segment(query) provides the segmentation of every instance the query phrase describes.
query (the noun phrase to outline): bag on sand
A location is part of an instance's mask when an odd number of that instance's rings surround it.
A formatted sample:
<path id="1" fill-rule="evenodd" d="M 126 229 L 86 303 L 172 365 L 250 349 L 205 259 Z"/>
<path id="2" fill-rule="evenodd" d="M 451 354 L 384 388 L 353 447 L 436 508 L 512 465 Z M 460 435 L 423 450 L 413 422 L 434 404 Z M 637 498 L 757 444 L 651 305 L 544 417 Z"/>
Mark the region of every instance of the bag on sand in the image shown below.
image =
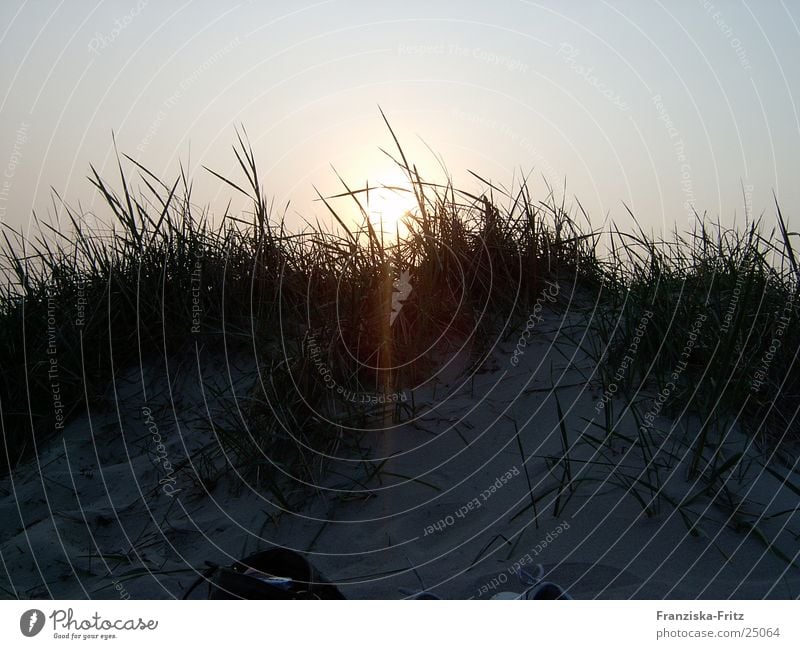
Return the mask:
<path id="1" fill-rule="evenodd" d="M 275 548 L 251 555 L 227 567 L 214 565 L 189 588 L 184 599 L 204 580 L 209 582 L 209 590 L 208 599 L 345 599 L 337 587 L 325 580 L 323 576 L 302 556 L 290 550 L 279 548 Z"/>

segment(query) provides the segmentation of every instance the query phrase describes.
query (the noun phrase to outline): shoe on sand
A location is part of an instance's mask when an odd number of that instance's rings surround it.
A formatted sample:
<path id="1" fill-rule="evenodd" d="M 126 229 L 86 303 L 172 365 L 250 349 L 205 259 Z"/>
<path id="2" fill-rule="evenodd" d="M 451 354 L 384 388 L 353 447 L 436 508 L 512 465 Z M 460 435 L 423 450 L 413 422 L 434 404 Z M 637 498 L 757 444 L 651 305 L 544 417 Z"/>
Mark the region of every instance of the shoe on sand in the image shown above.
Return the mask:
<path id="1" fill-rule="evenodd" d="M 568 593 L 555 583 L 545 581 L 532 588 L 524 592 L 519 599 L 540 600 L 555 600 L 560 599 L 569 600 L 573 599 Z"/>
<path id="2" fill-rule="evenodd" d="M 281 548 L 275 548 L 248 556 L 228 567 L 212 565 L 188 590 L 184 599 L 205 579 L 209 584 L 209 599 L 345 599 L 339 590 L 325 579 L 307 560 L 295 552 Z"/>
<path id="3" fill-rule="evenodd" d="M 542 600 L 573 599 L 570 595 L 558 585 L 548 581 L 542 581 L 544 574 L 544 570 L 542 564 L 537 564 L 533 574 L 521 568 L 517 569 L 516 573 L 522 585 L 527 587 L 520 593 L 506 591 L 495 594 L 491 599 L 494 600 L 518 600 L 522 599 L 531 600 Z"/>

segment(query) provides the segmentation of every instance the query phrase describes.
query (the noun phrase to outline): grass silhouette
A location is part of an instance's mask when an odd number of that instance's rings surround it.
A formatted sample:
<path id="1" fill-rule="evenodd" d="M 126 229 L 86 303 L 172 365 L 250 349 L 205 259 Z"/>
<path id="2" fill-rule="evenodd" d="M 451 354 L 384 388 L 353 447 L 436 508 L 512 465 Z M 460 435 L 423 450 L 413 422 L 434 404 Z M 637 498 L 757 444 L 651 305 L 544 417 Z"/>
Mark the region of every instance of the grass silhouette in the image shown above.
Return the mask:
<path id="1" fill-rule="evenodd" d="M 645 464 L 651 468 L 653 413 L 700 417 L 700 434 L 691 440 L 690 474 L 716 482 L 733 464 L 719 450 L 732 423 L 739 422 L 757 446 L 774 449 L 797 439 L 800 396 L 798 305 L 798 266 L 785 221 L 776 202 L 776 227 L 765 234 L 763 221 L 750 222 L 742 232 L 707 224 L 699 214 L 694 232 L 657 240 L 640 232 L 594 231 L 578 203 L 580 222 L 553 192 L 538 201 L 525 179 L 508 191 L 486 181 L 480 194 L 426 181 L 409 161 L 387 121 L 396 149 L 393 159 L 407 177 L 418 207 L 404 217 L 407 234 L 388 243 L 373 229 L 364 202 L 366 189 L 345 187 L 336 197 L 320 197 L 338 225 L 333 231 L 317 226 L 291 233 L 265 196 L 253 151 L 242 128 L 233 147 L 243 179 L 229 179 L 209 169 L 213 177 L 252 201 L 252 213 L 212 218 L 192 202 L 192 184 L 182 169 L 176 180 L 166 183 L 131 158 L 120 156 L 116 186 L 92 169 L 90 181 L 103 198 L 113 224 L 105 230 L 56 195 L 58 208 L 72 226 L 68 234 L 37 219 L 38 235 L 29 238 L 5 225 L 0 260 L 5 283 L 0 294 L 0 423 L 4 437 L 0 465 L 5 473 L 35 455 L 39 446 L 88 409 L 108 405 L 116 376 L 129 367 L 162 363 L 164 358 L 193 349 L 250 351 L 258 357 L 263 391 L 244 408 L 230 403 L 230 427 L 222 427 L 221 440 L 236 461 L 281 496 L 274 458 L 310 482 L 325 468 L 322 457 L 347 443 L 358 449 L 359 432 L 382 425 L 372 405 L 355 402 L 351 394 L 396 392 L 413 383 L 433 361 L 428 351 L 449 338 L 474 340 L 479 363 L 491 334 L 518 332 L 548 280 L 574 287 L 589 333 L 581 344 L 594 359 L 603 389 L 625 399 L 637 418 Z M 658 488 L 657 474 L 616 478 L 625 485 L 643 487 L 643 509 Z M 338 206 L 342 198 L 351 200 L 363 218 L 361 226 L 349 225 Z M 604 404 L 605 429 L 597 444 L 612 436 L 617 418 L 611 400 Z M 564 496 L 573 488 L 569 457 L 562 457 Z M 392 404 L 396 416 L 415 407 L 411 402 Z M 399 306 L 395 289 L 403 280 L 409 284 Z M 656 412 L 657 394 L 668 384 L 670 392 Z"/>

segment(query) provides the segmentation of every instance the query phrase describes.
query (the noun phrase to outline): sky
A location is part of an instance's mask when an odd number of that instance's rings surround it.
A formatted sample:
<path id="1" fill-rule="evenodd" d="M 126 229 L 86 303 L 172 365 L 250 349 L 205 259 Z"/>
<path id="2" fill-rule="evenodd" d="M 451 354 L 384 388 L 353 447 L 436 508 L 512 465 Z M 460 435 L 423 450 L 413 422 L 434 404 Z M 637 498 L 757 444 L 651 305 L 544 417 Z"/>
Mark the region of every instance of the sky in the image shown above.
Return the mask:
<path id="1" fill-rule="evenodd" d="M 87 213 L 104 214 L 102 203 L 87 180 L 91 165 L 117 183 L 112 133 L 118 149 L 171 183 L 183 163 L 194 180 L 194 201 L 220 215 L 234 191 L 203 169 L 203 165 L 239 181 L 233 150 L 237 126 L 244 126 L 254 148 L 267 196 L 288 207 L 287 224 L 299 230 L 305 221 L 330 220 L 314 189 L 330 195 L 342 191 L 335 171 L 352 187 L 398 182 L 398 171 L 381 149 L 394 150 L 380 107 L 423 177 L 441 181 L 443 164 L 458 186 L 473 192 L 481 186 L 470 171 L 505 187 L 525 174 L 543 201 L 549 184 L 573 206 L 578 199 L 596 227 L 606 223 L 629 224 L 628 206 L 646 231 L 662 232 L 689 227 L 694 209 L 728 225 L 762 213 L 774 224 L 774 191 L 790 224 L 800 224 L 800 122 L 796 100 L 800 91 L 800 2 L 715 0 L 558 2 L 405 0 L 402 4 L 352 0 L 241 2 L 126 0 L 74 2 L 4 0 L 0 5 L 0 222 L 29 232 L 33 213 L 55 221 L 51 190 Z"/>

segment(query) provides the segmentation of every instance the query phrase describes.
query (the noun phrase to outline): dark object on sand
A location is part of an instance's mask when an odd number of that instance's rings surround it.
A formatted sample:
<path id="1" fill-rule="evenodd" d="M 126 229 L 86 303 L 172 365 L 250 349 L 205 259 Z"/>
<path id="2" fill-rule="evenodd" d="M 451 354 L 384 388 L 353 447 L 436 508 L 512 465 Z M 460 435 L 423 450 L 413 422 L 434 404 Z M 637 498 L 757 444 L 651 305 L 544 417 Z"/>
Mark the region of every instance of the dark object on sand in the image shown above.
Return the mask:
<path id="1" fill-rule="evenodd" d="M 208 599 L 268 599 L 272 600 L 301 599 L 345 599 L 336 586 L 330 583 L 305 559 L 297 553 L 286 549 L 276 548 L 250 555 L 228 567 L 224 566 L 210 565 L 209 569 L 195 581 L 185 594 L 185 600 L 203 580 L 207 581 L 209 585 Z"/>

